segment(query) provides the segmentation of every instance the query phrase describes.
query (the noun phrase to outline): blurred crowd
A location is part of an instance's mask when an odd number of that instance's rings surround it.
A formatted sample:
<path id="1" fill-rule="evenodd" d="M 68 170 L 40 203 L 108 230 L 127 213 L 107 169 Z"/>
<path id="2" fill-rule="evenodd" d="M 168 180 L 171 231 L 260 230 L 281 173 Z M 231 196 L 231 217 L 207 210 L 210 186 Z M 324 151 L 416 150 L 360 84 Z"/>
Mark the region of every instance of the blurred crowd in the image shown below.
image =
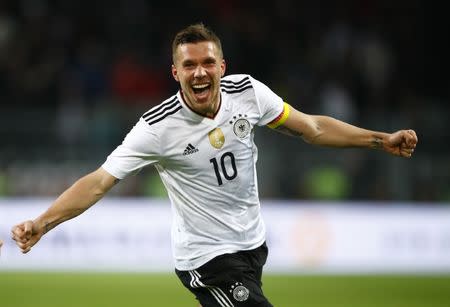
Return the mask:
<path id="1" fill-rule="evenodd" d="M 138 0 L 84 1 L 12 0 L 0 2 L 0 169 L 0 196 L 55 196 L 80 176 L 98 167 L 121 140 L 143 112 L 173 94 L 179 87 L 170 74 L 172 38 L 177 31 L 191 23 L 202 22 L 209 26 L 221 37 L 227 66 L 227 73 L 248 73 L 266 84 L 293 106 L 307 113 L 328 115 L 372 130 L 393 131 L 404 128 L 414 128 L 419 136 L 419 146 L 413 159 L 407 161 L 368 150 L 314 148 L 297 140 L 286 137 L 280 138 L 270 129 L 258 129 L 256 139 L 260 149 L 259 175 L 261 197 L 270 198 L 294 198 L 328 200 L 388 200 L 450 203 L 450 159 L 449 130 L 448 78 L 440 79 L 436 60 L 430 62 L 426 51 L 425 14 L 421 1 L 391 3 L 387 1 L 306 1 L 280 0 L 271 2 L 227 0 L 189 1 L 177 3 Z M 116 186 L 112 194 L 126 196 L 166 196 L 154 169 L 150 168 Z"/>

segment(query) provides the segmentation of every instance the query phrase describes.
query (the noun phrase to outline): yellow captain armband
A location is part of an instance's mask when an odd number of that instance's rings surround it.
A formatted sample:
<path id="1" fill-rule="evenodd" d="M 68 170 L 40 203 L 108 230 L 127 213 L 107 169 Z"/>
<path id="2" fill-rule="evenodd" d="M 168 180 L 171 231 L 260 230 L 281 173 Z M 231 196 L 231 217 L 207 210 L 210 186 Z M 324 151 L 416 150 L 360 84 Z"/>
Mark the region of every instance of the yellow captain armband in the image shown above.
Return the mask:
<path id="1" fill-rule="evenodd" d="M 288 103 L 284 102 L 283 109 L 281 113 L 272 121 L 268 124 L 266 125 L 270 128 L 274 129 L 282 125 L 287 119 L 290 113 L 290 106 Z"/>

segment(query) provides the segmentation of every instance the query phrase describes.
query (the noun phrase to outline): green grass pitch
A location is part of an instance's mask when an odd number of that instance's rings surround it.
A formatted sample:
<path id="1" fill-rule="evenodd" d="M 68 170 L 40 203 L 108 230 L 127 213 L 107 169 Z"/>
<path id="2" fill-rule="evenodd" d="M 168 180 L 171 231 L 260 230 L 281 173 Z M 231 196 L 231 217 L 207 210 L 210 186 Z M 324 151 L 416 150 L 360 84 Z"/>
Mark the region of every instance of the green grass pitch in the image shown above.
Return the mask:
<path id="1" fill-rule="evenodd" d="M 107 273 L 46 273 L 0 272 L 0 307 L 141 307 L 158 306 L 169 307 L 188 306 L 197 307 L 198 305 L 193 297 L 181 284 L 174 274 L 143 274 Z M 450 276 L 347 276 L 265 275 L 263 289 L 275 307 L 406 307 L 450 307 Z"/>

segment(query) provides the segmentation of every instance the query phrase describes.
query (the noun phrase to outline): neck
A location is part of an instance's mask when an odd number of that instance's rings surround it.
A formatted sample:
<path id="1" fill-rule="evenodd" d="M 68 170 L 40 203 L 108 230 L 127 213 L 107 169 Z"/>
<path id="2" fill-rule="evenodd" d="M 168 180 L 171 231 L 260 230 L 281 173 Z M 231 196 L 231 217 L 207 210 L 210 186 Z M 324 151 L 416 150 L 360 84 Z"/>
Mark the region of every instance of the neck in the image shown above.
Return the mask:
<path id="1" fill-rule="evenodd" d="M 182 90 L 180 90 L 181 95 L 187 107 L 193 112 L 201 116 L 213 119 L 217 114 L 220 108 L 221 102 L 221 96 L 220 94 L 212 105 L 211 103 L 211 108 L 202 111 L 194 109 L 191 103 L 184 94 Z"/>
<path id="2" fill-rule="evenodd" d="M 210 118 L 214 118 L 218 111 L 220 107 L 220 98 L 219 98 L 215 100 L 215 101 L 212 105 L 212 110 L 207 110 L 204 116 Z"/>

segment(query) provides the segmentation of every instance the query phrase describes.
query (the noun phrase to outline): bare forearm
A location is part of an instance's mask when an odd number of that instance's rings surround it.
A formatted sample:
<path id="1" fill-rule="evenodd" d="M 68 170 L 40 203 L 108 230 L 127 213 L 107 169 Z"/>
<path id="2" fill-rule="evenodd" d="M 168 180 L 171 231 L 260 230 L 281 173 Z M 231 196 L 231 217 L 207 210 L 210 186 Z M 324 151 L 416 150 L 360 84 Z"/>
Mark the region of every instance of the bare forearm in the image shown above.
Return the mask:
<path id="1" fill-rule="evenodd" d="M 109 189 L 111 187 L 100 184 L 98 179 L 96 173 L 92 173 L 76 181 L 72 186 L 59 196 L 51 206 L 44 213 L 34 220 L 37 226 L 41 228 L 46 233 L 61 223 L 79 215 L 89 208 L 102 198 Z"/>
<path id="2" fill-rule="evenodd" d="M 393 133 L 386 133 L 368 130 L 360 128 L 327 116 L 313 115 L 309 115 L 298 111 L 290 106 L 290 112 L 285 122 L 275 128 L 278 131 L 291 136 L 301 137 L 308 143 L 325 146 L 340 147 L 363 147 L 376 149 L 380 149 L 386 152 L 394 155 L 408 158 L 412 156 L 418 140 L 417 136 L 414 130 L 400 130 Z"/>
<path id="3" fill-rule="evenodd" d="M 364 147 L 378 149 L 382 148 L 388 134 L 380 132 L 363 129 L 327 116 L 313 116 L 316 123 L 316 129 L 315 133 L 311 135 L 309 139 L 304 138 L 309 143 L 323 146 L 344 147 Z"/>
<path id="4" fill-rule="evenodd" d="M 291 107 L 289 116 L 282 125 L 275 128 L 278 131 L 291 136 L 301 137 L 308 143 L 324 146 L 341 147 L 361 147 L 379 149 L 396 156 L 410 158 L 415 150 L 418 140 L 418 138 L 414 130 L 400 130 L 393 133 L 386 133 L 368 130 L 360 128 L 327 116 L 313 115 L 309 115 L 298 111 Z"/>

